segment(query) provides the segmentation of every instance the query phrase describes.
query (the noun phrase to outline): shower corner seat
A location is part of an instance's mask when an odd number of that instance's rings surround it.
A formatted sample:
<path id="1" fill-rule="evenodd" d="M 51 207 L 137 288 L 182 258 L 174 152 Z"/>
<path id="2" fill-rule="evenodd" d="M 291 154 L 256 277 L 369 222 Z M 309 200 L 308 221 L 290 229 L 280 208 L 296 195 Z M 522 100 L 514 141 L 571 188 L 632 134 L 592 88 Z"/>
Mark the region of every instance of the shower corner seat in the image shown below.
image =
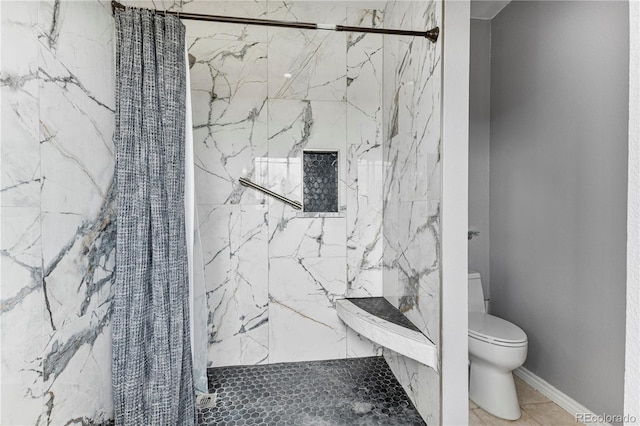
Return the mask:
<path id="1" fill-rule="evenodd" d="M 336 304 L 338 317 L 348 326 L 361 335 L 380 345 L 428 366 L 438 372 L 438 353 L 436 345 L 428 338 L 397 309 L 382 297 L 371 297 L 369 298 L 348 298 L 337 300 Z"/>

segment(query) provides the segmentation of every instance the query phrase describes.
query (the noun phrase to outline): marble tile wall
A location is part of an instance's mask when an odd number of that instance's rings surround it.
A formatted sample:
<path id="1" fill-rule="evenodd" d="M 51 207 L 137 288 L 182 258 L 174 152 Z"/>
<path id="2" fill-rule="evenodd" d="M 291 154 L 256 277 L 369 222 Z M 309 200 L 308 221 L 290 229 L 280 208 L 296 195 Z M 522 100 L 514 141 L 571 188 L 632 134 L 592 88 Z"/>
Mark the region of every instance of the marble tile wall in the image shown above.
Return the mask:
<path id="1" fill-rule="evenodd" d="M 0 80 L 2 93 L 2 157 L 1 195 L 2 225 L 1 253 L 2 279 L 0 310 L 2 348 L 0 368 L 2 392 L 0 423 L 33 425 L 81 423 L 102 424 L 112 418 L 111 385 L 110 286 L 113 274 L 115 237 L 112 184 L 113 168 L 114 88 L 112 35 L 113 23 L 109 2 L 43 1 L 34 2 L 2 2 L 2 67 Z"/>
<path id="2" fill-rule="evenodd" d="M 430 339 L 438 345 L 440 338 L 440 211 L 441 189 L 440 126 L 441 42 L 434 44 L 423 38 L 385 37 L 383 49 L 384 61 L 383 83 L 385 100 L 383 104 L 384 130 L 383 155 L 385 167 L 383 224 L 384 246 L 383 260 L 384 268 L 384 296 L 404 313 Z M 385 349 L 384 354 L 392 370 L 428 424 L 440 422 L 439 374 L 433 369 Z M 385 10 L 385 26 L 396 28 L 429 29 L 441 24 L 442 2 L 388 1 Z"/>
<path id="3" fill-rule="evenodd" d="M 190 53 L 197 58 L 191 72 L 195 144 L 197 201 L 205 261 L 205 272 L 209 310 L 209 364 L 215 366 L 367 356 L 381 351 L 356 334 L 348 332 L 335 313 L 335 299 L 347 296 L 382 295 L 382 36 L 186 22 Z M 382 11 L 306 2 L 259 1 L 255 2 L 221 2 L 165 3 L 164 7 L 199 13 L 212 13 L 288 20 L 382 26 Z M 254 190 L 239 185 L 238 178 L 246 178 L 294 200 L 302 200 L 302 153 L 304 149 L 326 149 L 339 151 L 339 213 L 326 215 L 303 214 Z"/>
<path id="4" fill-rule="evenodd" d="M 191 71 L 199 222 L 201 227 L 209 308 L 210 365 L 250 364 L 379 354 L 381 350 L 343 326 L 335 314 L 336 298 L 385 295 L 438 341 L 439 108 L 439 60 L 430 45 L 374 35 L 271 29 L 217 23 L 187 22 L 189 50 L 198 60 Z M 113 23 L 109 2 L 42 1 L 34 2 L 2 2 L 2 36 L 3 41 L 1 82 L 2 98 L 2 259 L 1 325 L 2 329 L 2 424 L 65 424 L 71 421 L 102 425 L 111 419 L 109 298 L 115 248 L 112 183 L 113 167 Z M 301 153 L 303 149 L 334 149 L 340 152 L 339 215 L 309 216 L 237 184 L 243 176 L 294 199 L 301 199 Z M 138 2 L 145 6 L 208 13 L 381 26 L 383 11 L 314 3 L 266 2 Z M 411 9 L 390 3 L 384 15 L 389 27 L 425 26 L 420 20 L 440 21 L 440 3 L 424 3 Z M 401 367 L 403 360 L 386 353 L 397 376 L 412 377 L 413 366 Z M 433 395 L 416 404 L 423 414 L 438 397 Z M 419 371 L 431 390 L 434 373 Z"/>
<path id="5" fill-rule="evenodd" d="M 267 209 L 263 195 L 238 185 L 238 177 L 245 177 L 263 185 L 267 170 L 267 58 L 266 32 L 265 28 L 210 24 L 187 21 L 188 51 L 197 58 L 190 72 L 194 131 L 196 198 L 203 252 L 207 296 L 209 337 L 208 352 L 209 365 L 257 364 L 268 360 L 268 268 Z M 224 3 L 224 13 L 245 16 L 262 16 L 266 11 L 266 6 L 259 3 Z M 197 13 L 208 13 L 198 8 Z"/>

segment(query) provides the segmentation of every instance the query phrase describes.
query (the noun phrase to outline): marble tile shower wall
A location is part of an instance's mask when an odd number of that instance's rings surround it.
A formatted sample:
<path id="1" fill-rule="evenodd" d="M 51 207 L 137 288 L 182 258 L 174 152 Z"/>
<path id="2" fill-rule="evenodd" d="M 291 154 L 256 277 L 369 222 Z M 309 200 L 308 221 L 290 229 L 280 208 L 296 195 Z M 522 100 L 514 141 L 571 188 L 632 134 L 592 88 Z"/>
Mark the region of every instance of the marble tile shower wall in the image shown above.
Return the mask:
<path id="1" fill-rule="evenodd" d="M 0 369 L 2 393 L 0 424 L 19 425 L 102 424 L 112 418 L 111 390 L 110 285 L 113 271 L 115 242 L 112 200 L 114 103 L 112 38 L 113 24 L 109 2 L 44 1 L 34 2 L 2 1 L 2 67 L 0 81 L 2 93 L 1 260 L 2 275 L 0 313 L 2 346 Z"/>
<path id="2" fill-rule="evenodd" d="M 438 231 L 439 169 L 438 142 L 439 112 L 410 105 L 439 105 L 439 79 L 419 72 L 420 63 L 434 60 L 430 47 L 385 37 L 385 99 L 383 112 L 383 40 L 381 36 L 247 27 L 188 22 L 189 49 L 198 59 L 191 72 L 195 130 L 198 209 L 206 260 L 212 366 L 374 355 L 380 350 L 345 328 L 335 316 L 334 300 L 346 296 L 379 296 L 383 294 L 383 201 L 389 215 L 385 220 L 384 293 L 437 340 L 437 271 Z M 2 400 L 1 424 L 103 424 L 112 418 L 110 370 L 110 294 L 115 246 L 112 185 L 113 167 L 113 21 L 108 1 L 43 0 L 36 2 L 1 2 L 3 47 L 1 76 L 2 108 L 1 252 L 2 282 L 0 309 Z M 339 216 L 308 217 L 236 184 L 242 175 L 295 199 L 302 199 L 301 152 L 306 149 L 334 149 L 340 152 Z M 277 2 L 155 1 L 132 2 L 144 6 L 196 12 L 382 26 L 381 11 Z M 423 415 L 437 401 L 437 376 L 392 354 L 384 354 Z M 424 27 L 408 19 L 440 19 L 438 8 L 427 2 L 427 9 L 399 12 L 400 8 L 389 2 L 384 25 Z M 410 141 L 430 140 L 398 149 L 390 142 L 405 137 Z M 430 213 L 430 221 L 415 222 L 421 211 Z M 438 77 L 439 60 L 427 69 Z M 399 194 L 401 188 L 418 188 L 415 192 Z M 411 95 L 410 81 L 422 90 Z M 394 69 L 392 61 L 406 64 Z M 383 136 L 382 122 L 390 131 Z"/>
<path id="3" fill-rule="evenodd" d="M 393 37 L 384 37 L 384 102 L 383 106 L 384 126 L 384 161 L 387 168 L 384 185 L 383 233 L 384 237 L 384 297 L 396 306 L 437 345 L 440 339 L 440 253 L 441 147 L 440 132 L 441 42 L 434 44 L 425 39 Z M 437 371 L 386 349 L 384 354 L 391 368 L 428 424 L 439 424 L 440 398 L 439 392 L 440 380 Z M 388 1 L 385 10 L 385 25 L 397 28 L 431 28 L 441 25 L 442 1 Z"/>
<path id="4" fill-rule="evenodd" d="M 189 51 L 197 58 L 191 71 L 195 137 L 197 203 L 204 254 L 209 311 L 209 364 L 215 366 L 326 359 L 374 355 L 380 350 L 347 329 L 336 315 L 335 300 L 347 296 L 382 296 L 382 36 L 207 24 L 188 22 Z M 242 176 L 295 200 L 302 200 L 302 152 L 307 148 L 339 151 L 339 214 L 301 214 L 290 207 L 237 183 Z M 313 3 L 259 2 L 218 2 L 209 12 L 275 19 L 382 26 L 382 12 Z M 193 3 L 184 5 L 183 10 L 193 11 Z"/>

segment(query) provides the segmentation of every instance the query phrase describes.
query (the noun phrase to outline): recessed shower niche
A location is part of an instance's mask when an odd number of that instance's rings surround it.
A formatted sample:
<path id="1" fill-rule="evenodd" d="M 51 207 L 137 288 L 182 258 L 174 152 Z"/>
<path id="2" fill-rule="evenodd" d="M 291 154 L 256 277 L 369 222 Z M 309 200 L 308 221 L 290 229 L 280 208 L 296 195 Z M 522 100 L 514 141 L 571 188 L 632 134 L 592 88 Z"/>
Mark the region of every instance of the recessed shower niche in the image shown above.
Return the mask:
<path id="1" fill-rule="evenodd" d="M 338 151 L 310 151 L 304 150 L 303 155 L 303 211 L 317 213 L 323 212 L 334 213 L 338 212 L 338 201 L 339 197 L 338 192 Z"/>

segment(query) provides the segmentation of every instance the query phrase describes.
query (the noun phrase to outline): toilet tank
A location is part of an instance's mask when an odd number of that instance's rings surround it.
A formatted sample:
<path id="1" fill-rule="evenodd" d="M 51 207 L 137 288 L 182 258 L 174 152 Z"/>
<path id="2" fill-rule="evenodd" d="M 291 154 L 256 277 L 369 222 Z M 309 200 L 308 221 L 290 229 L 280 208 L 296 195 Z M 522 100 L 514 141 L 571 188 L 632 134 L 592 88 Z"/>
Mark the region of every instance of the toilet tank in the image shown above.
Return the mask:
<path id="1" fill-rule="evenodd" d="M 485 312 L 485 307 L 483 290 L 480 273 L 470 270 L 468 272 L 468 312 Z"/>

